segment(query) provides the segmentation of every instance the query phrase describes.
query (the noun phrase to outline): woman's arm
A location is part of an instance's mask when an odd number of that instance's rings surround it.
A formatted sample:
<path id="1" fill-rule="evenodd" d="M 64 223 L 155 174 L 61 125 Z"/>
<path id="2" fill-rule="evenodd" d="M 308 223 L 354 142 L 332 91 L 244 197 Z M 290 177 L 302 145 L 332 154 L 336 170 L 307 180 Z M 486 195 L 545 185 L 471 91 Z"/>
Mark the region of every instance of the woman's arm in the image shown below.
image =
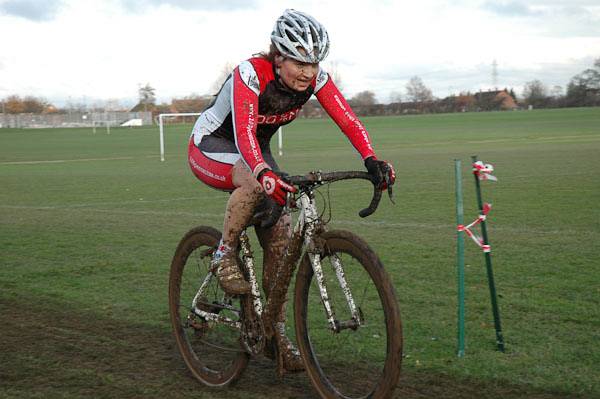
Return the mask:
<path id="1" fill-rule="evenodd" d="M 251 64 L 247 61 L 240 64 L 233 72 L 233 77 L 231 98 L 232 118 L 234 132 L 235 142 L 239 152 L 255 177 L 264 169 L 269 167 L 264 161 L 256 135 L 259 111 L 258 108 L 258 96 L 260 93 L 259 81 L 256 72 Z"/>
<path id="2" fill-rule="evenodd" d="M 297 192 L 296 188 L 288 184 L 273 172 L 268 164 L 264 161 L 256 135 L 258 116 L 258 96 L 260 92 L 260 84 L 256 72 L 251 64 L 245 61 L 234 70 L 231 99 L 232 105 L 232 119 L 234 131 L 235 142 L 239 152 L 253 174 L 261 184 L 265 193 L 271 197 L 280 205 L 285 205 L 287 192 Z"/>
<path id="3" fill-rule="evenodd" d="M 341 93 L 330 78 L 328 74 L 321 70 L 316 80 L 315 89 L 315 93 L 318 100 L 323 107 L 344 133 L 361 156 L 369 173 L 373 176 L 374 183 L 382 190 L 394 184 L 395 180 L 395 172 L 393 166 L 388 162 L 378 160 L 372 147 L 369 135 L 362 123 L 354 113 L 349 105 Z"/>
<path id="4" fill-rule="evenodd" d="M 375 156 L 369 135 L 362 123 L 355 114 L 341 93 L 330 78 L 328 74 L 321 70 L 317 79 L 315 89 L 315 94 L 318 100 L 328 114 L 340 128 L 350 141 L 354 147 L 360 154 L 363 160 L 370 157 Z"/>

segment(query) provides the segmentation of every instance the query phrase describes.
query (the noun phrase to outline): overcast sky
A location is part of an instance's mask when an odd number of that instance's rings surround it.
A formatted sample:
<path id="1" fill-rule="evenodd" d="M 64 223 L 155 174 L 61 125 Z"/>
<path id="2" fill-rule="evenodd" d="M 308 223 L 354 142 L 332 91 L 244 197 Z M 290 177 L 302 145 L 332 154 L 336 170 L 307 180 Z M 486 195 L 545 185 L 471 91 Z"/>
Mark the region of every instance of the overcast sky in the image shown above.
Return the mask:
<path id="1" fill-rule="evenodd" d="M 519 95 L 525 82 L 538 78 L 550 88 L 558 84 L 564 89 L 572 76 L 592 66 L 593 60 L 600 57 L 600 0 L 471 0 L 437 1 L 347 0 L 341 1 L 216 0 L 0 0 L 0 99 L 12 94 L 39 96 L 61 107 L 69 102 L 91 104 L 117 98 L 124 106 L 136 103 L 138 86 L 148 83 L 155 88 L 159 102 L 168 102 L 174 97 L 208 93 L 226 62 L 235 64 L 268 47 L 270 33 L 276 18 L 288 7 L 310 13 L 326 26 L 331 38 L 331 52 L 323 67 L 334 65 L 340 74 L 344 94 L 348 97 L 366 89 L 375 92 L 379 101 L 388 103 L 392 92 L 404 93 L 407 80 L 418 74 L 437 98 L 467 90 L 476 91 L 493 87 L 492 62 L 497 61 L 498 87 L 513 87 Z"/>

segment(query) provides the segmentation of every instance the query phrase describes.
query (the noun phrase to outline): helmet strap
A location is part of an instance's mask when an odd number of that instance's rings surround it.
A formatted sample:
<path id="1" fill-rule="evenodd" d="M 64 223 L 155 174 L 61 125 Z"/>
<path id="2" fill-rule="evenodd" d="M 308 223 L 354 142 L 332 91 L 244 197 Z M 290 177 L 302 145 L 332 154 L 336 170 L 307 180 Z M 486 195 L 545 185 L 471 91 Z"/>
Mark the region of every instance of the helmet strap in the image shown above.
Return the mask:
<path id="1" fill-rule="evenodd" d="M 274 61 L 274 70 L 277 80 L 281 80 L 280 75 L 281 66 L 280 68 L 281 63 L 286 59 L 281 55 L 276 55 Z"/>

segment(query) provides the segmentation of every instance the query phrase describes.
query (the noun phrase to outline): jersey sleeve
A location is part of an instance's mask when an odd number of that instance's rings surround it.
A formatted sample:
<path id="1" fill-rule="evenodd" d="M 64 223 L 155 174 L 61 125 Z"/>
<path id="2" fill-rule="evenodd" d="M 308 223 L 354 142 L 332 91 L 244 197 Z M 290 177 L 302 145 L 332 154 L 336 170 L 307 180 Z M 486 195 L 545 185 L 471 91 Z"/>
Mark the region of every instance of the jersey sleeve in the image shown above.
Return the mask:
<path id="1" fill-rule="evenodd" d="M 237 148 L 243 159 L 256 177 L 260 171 L 269 166 L 264 161 L 256 135 L 258 115 L 258 96 L 260 93 L 260 84 L 257 73 L 250 62 L 244 60 L 233 72 L 233 81 L 231 87 L 231 100 L 232 118 L 235 142 Z"/>
<path id="2" fill-rule="evenodd" d="M 363 160 L 371 156 L 375 156 L 369 135 L 364 126 L 355 114 L 339 90 L 325 71 L 320 70 L 316 80 L 314 92 L 319 102 L 328 114 L 340 128 L 350 141 L 354 147 L 360 154 Z"/>

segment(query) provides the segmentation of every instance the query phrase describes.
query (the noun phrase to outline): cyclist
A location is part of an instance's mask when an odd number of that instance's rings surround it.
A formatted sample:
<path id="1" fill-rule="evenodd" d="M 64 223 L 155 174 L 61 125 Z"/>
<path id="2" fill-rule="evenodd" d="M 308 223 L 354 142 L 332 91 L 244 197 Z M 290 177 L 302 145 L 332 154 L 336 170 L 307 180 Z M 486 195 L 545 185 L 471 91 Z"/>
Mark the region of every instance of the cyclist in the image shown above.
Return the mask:
<path id="1" fill-rule="evenodd" d="M 271 35 L 271 45 L 268 53 L 261 53 L 239 64 L 225 82 L 216 96 L 195 123 L 189 143 L 188 161 L 196 177 L 213 188 L 231 192 L 226 208 L 222 240 L 214 256 L 219 282 L 223 289 L 230 294 L 248 294 L 251 286 L 239 270 L 237 251 L 239 235 L 248 224 L 258 204 L 266 197 L 280 206 L 284 205 L 287 194 L 297 190 L 286 182 L 270 151 L 270 140 L 280 126 L 290 123 L 296 118 L 302 107 L 313 94 L 359 153 L 374 181 L 381 190 L 394 183 L 395 175 L 391 164 L 377 159 L 367 132 L 329 76 L 318 64 L 327 56 L 330 44 L 327 30 L 311 16 L 299 11 L 288 9 L 277 20 Z M 264 250 L 263 287 L 267 298 L 280 268 L 284 266 L 282 260 L 291 232 L 291 218 L 285 214 L 270 228 L 256 227 L 257 236 Z M 285 294 L 279 312 L 272 322 L 278 353 L 283 354 L 282 367 L 287 371 L 301 370 L 303 366 L 298 353 L 285 334 Z"/>

